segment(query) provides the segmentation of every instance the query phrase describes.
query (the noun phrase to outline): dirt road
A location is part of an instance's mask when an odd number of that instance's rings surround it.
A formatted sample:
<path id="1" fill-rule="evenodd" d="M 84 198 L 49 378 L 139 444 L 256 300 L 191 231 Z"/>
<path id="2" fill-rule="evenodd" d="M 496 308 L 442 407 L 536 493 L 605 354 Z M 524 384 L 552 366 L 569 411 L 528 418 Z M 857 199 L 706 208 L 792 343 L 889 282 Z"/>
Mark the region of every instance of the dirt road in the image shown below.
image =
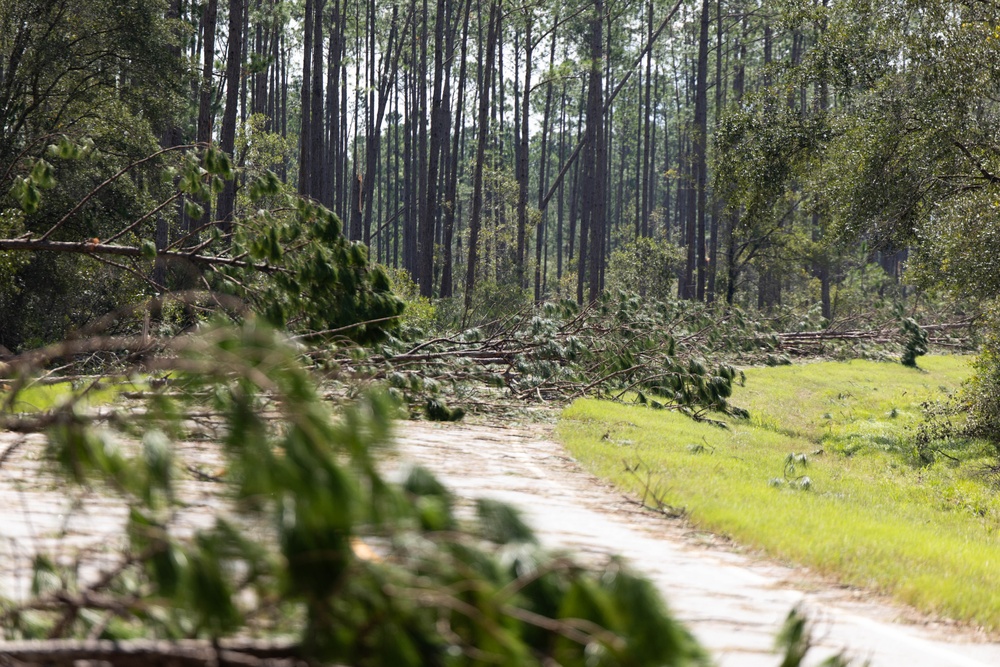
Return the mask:
<path id="1" fill-rule="evenodd" d="M 842 649 L 878 667 L 982 667 L 1000 665 L 1000 645 L 952 625 L 931 622 L 915 612 L 820 580 L 807 572 L 743 554 L 716 537 L 698 531 L 684 521 L 670 520 L 642 509 L 584 471 L 549 436 L 545 427 L 512 428 L 408 422 L 398 426 L 398 453 L 388 465 L 400 471 L 410 462 L 420 462 L 433 470 L 462 497 L 491 496 L 521 507 L 547 547 L 571 552 L 584 561 L 621 553 L 633 567 L 655 580 L 675 612 L 715 654 L 721 667 L 777 666 L 771 647 L 775 634 L 791 607 L 801 603 L 817 624 L 817 649 L 811 656 L 810 665 Z M 0 433 L 0 452 L 7 452 L 0 468 L 0 582 L 5 593 L 17 600 L 28 592 L 31 555 L 39 550 L 70 553 L 91 572 L 120 544 L 126 509 L 95 493 L 73 494 L 41 464 L 45 438 Z M 182 484 L 189 503 L 182 521 L 190 530 L 209 525 L 218 509 L 217 486 L 191 478 Z M 184 443 L 178 453 L 187 462 L 210 468 L 219 463 L 217 448 L 203 443 Z"/>
<path id="2" fill-rule="evenodd" d="M 868 659 L 875 667 L 983 667 L 1000 665 L 1000 645 L 956 626 L 931 621 L 910 610 L 856 591 L 821 582 L 806 571 L 741 554 L 717 538 L 698 532 L 683 521 L 666 519 L 636 506 L 605 484 L 583 471 L 562 447 L 550 439 L 544 429 L 499 428 L 494 426 L 445 425 L 411 422 L 400 426 L 398 439 L 401 459 L 420 463 L 433 470 L 462 497 L 491 496 L 522 508 L 546 546 L 574 553 L 585 560 L 617 553 L 657 583 L 674 611 L 715 654 L 721 667 L 775 666 L 778 660 L 771 650 L 775 634 L 791 607 L 801 605 L 815 622 L 817 646 L 808 664 L 814 664 L 843 649 L 862 663 Z"/>

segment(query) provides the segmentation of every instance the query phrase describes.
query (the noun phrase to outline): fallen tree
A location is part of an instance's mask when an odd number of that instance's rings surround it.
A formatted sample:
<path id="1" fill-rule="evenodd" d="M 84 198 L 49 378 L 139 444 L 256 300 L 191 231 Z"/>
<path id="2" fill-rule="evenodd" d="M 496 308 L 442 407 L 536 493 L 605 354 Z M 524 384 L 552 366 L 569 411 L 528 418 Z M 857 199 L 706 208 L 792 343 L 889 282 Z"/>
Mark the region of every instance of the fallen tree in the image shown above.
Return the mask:
<path id="1" fill-rule="evenodd" d="M 0 644 L 0 663 L 54 665 L 93 659 L 112 664 L 256 665 L 299 664 L 401 665 L 502 663 L 583 665 L 599 654 L 604 664 L 708 665 L 706 653 L 666 612 L 652 584 L 627 572 L 617 560 L 610 560 L 596 573 L 545 553 L 515 510 L 493 500 L 478 501 L 474 520 L 459 520 L 447 489 L 426 470 L 415 469 L 401 482 L 390 482 L 377 470 L 375 452 L 389 445 L 393 406 L 383 395 L 369 395 L 333 414 L 301 361 L 301 350 L 266 324 L 250 319 L 240 326 L 220 325 L 164 344 L 156 363 L 172 380 L 147 392 L 137 405 L 118 405 L 98 423 L 71 400 L 51 410 L 46 457 L 70 497 L 77 489 L 115 500 L 127 509 L 122 553 L 103 557 L 96 576 L 83 554 L 67 559 L 40 552 L 34 556 L 29 599 L 2 601 L 0 623 L 8 639 L 92 637 L 110 642 Z M 180 444 L 190 429 L 190 415 L 207 407 L 214 410 L 222 472 L 200 483 L 213 485 L 217 504 L 210 526 L 185 526 L 182 509 L 191 502 Z M 289 641 L 261 644 L 241 638 L 260 631 Z M 156 641 L 132 641 L 137 633 Z"/>

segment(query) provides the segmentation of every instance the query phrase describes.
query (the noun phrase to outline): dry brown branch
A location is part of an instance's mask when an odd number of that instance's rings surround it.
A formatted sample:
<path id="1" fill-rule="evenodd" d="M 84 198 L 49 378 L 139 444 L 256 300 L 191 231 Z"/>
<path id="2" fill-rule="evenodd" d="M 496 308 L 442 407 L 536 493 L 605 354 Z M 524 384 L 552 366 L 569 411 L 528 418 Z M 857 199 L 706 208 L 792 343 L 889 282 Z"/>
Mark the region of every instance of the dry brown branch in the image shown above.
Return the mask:
<path id="1" fill-rule="evenodd" d="M 116 641 L 102 640 L 51 640 L 47 641 L 24 641 L 0 643 L 0 665 L 44 665 L 48 667 L 73 667 L 79 661 L 99 662 L 117 667 L 201 667 L 227 665 L 246 667 L 275 667 L 307 664 L 300 657 L 301 653 L 297 644 L 248 640 L 223 640 L 215 644 L 207 640 L 181 640 L 175 641 L 141 640 Z"/>
<path id="2" fill-rule="evenodd" d="M 122 256 L 140 258 L 144 257 L 144 251 L 138 247 L 86 241 L 80 242 L 69 242 L 38 239 L 18 238 L 20 239 L 0 239 L 0 251 L 30 251 L 57 252 L 96 255 Z M 162 250 L 157 250 L 156 257 L 177 261 L 183 261 L 212 266 L 226 266 L 252 269 L 266 273 L 273 273 L 287 271 L 279 267 L 261 263 L 256 263 L 236 258 Z"/>

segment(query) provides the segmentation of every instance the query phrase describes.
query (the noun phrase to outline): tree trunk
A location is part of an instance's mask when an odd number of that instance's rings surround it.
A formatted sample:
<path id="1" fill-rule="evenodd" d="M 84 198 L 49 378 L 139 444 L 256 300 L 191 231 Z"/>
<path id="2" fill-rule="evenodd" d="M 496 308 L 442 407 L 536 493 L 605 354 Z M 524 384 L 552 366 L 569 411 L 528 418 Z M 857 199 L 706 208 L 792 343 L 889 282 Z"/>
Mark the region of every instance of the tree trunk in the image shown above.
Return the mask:
<path id="1" fill-rule="evenodd" d="M 526 288 L 525 275 L 528 189 L 529 167 L 529 127 L 531 80 L 533 51 L 532 32 L 533 18 L 529 15 L 526 19 L 524 41 L 525 47 L 524 81 L 520 104 L 520 126 L 517 130 L 518 137 L 515 174 L 518 185 L 517 210 L 517 235 L 516 274 L 518 287 L 522 289 Z M 524 11 L 531 12 L 530 8 Z"/>
<path id="2" fill-rule="evenodd" d="M 553 84 L 550 80 L 546 87 L 546 98 L 542 122 L 542 133 L 539 166 L 539 186 L 538 190 L 539 210 L 545 193 L 547 176 L 550 119 L 553 95 Z M 534 299 L 536 304 L 541 303 L 543 269 L 542 264 L 543 250 L 547 261 L 548 253 L 546 241 L 546 225 L 547 213 L 543 212 L 537 228 L 536 245 L 535 280 Z M 549 71 L 553 71 L 556 42 L 556 36 L 554 28 L 550 50 Z M 555 16 L 555 22 L 558 23 L 558 9 Z"/>
<path id="3" fill-rule="evenodd" d="M 559 184 L 557 210 L 557 225 L 556 242 L 557 264 L 557 281 L 561 281 L 563 272 L 564 234 L 564 185 L 562 179 Z M 559 158 L 559 165 L 565 161 L 565 138 L 567 130 L 566 119 L 566 85 L 564 81 L 562 88 L 560 110 Z"/>
<path id="4" fill-rule="evenodd" d="M 603 65 L 604 61 L 604 40 L 603 36 L 604 0 L 594 0 L 594 15 L 591 21 L 590 48 L 591 64 L 588 80 L 587 115 L 587 151 L 585 163 L 584 222 L 581 229 L 580 267 L 581 276 L 587 264 L 588 256 L 585 238 L 589 235 L 589 279 L 588 302 L 596 301 L 601 291 L 601 275 L 605 235 L 606 213 L 606 180 L 604 172 L 607 157 L 604 133 Z M 583 293 L 581 281 L 578 291 L 578 299 L 582 302 Z"/>
<path id="5" fill-rule="evenodd" d="M 461 51 L 459 75 L 456 90 L 455 130 L 453 134 L 448 178 L 445 195 L 445 202 L 443 240 L 443 261 L 440 292 L 441 298 L 449 298 L 453 296 L 453 256 L 454 226 L 457 210 L 457 190 L 459 165 L 461 161 L 461 137 L 464 130 L 464 103 L 467 74 L 467 52 L 469 28 L 472 0 L 465 0 L 463 24 L 461 38 Z"/>
<path id="6" fill-rule="evenodd" d="M 486 56 L 482 63 L 482 75 L 479 84 L 479 106 L 477 130 L 477 154 L 473 180 L 473 194 L 470 226 L 464 302 L 466 313 L 470 308 L 475 285 L 477 266 L 477 256 L 483 204 L 483 175 L 488 135 L 490 108 L 490 93 L 492 86 L 493 65 L 496 57 L 497 32 L 499 20 L 500 0 L 491 0 L 486 45 Z"/>
<path id="7" fill-rule="evenodd" d="M 708 264 L 706 241 L 707 175 L 706 144 L 707 140 L 707 80 L 709 17 L 709 0 L 702 0 L 696 83 L 695 116 L 695 124 L 693 141 L 694 155 L 695 184 L 697 197 L 697 263 L 698 271 L 696 296 L 698 300 L 704 301 Z"/>
<path id="8" fill-rule="evenodd" d="M 643 122 L 644 132 L 643 137 L 642 174 L 641 183 L 637 185 L 641 188 L 641 235 L 647 238 L 650 234 L 649 221 L 651 210 L 650 186 L 651 176 L 651 167 L 650 154 L 652 145 L 651 136 L 651 128 L 653 121 L 651 88 L 652 82 L 652 54 L 650 50 L 646 55 L 645 86 L 645 96 L 643 108 Z M 653 1 L 649 0 L 647 16 L 647 42 L 651 42 L 653 38 Z"/>
<path id="9" fill-rule="evenodd" d="M 309 188 L 311 184 L 311 177 L 309 170 L 311 163 L 312 140 L 311 133 L 312 125 L 310 117 L 311 111 L 311 95 L 312 77 L 311 72 L 313 53 L 312 44 L 313 38 L 314 0 L 305 0 L 303 64 L 302 91 L 300 99 L 300 127 L 298 189 L 298 193 L 305 196 L 309 195 Z"/>
<path id="10" fill-rule="evenodd" d="M 421 259 L 418 279 L 422 296 L 429 297 L 433 296 L 434 270 L 434 236 L 438 197 L 438 174 L 442 149 L 447 140 L 447 109 L 443 95 L 443 84 L 445 66 L 444 57 L 444 34 L 446 19 L 446 0 L 437 0 L 436 7 L 434 38 L 434 65 L 430 139 L 427 174 L 427 185 L 422 222 L 420 228 L 420 247 Z"/>
<path id="11" fill-rule="evenodd" d="M 158 252 L 164 252 L 169 244 L 170 230 L 168 218 L 162 212 L 156 216 L 156 222 L 154 234 L 154 243 Z M 172 118 L 161 134 L 161 148 L 170 148 L 178 146 L 182 143 L 181 129 Z M 158 285 L 165 285 L 167 274 L 165 261 L 158 257 L 154 264 L 151 276 L 151 280 Z M 181 4 L 180 0 L 171 0 L 167 13 L 167 19 L 180 19 Z M 170 48 L 170 55 L 179 61 L 181 57 L 181 48 L 179 44 Z M 159 318 L 159 308 L 154 314 L 154 320 Z M 183 207 L 177 209 L 183 214 Z"/>
<path id="12" fill-rule="evenodd" d="M 215 47 L 215 38 L 217 15 L 217 0 L 208 0 L 203 10 L 202 20 L 204 36 L 203 41 L 203 70 L 199 93 L 199 111 L 197 123 L 197 140 L 199 144 L 208 144 L 212 142 L 212 133 L 214 121 L 214 116 L 212 110 L 212 84 L 214 69 Z M 188 224 L 186 231 L 190 233 L 207 225 L 211 219 L 212 200 L 200 202 L 204 212 L 200 220 L 194 221 L 183 215 Z M 197 236 L 190 240 L 197 246 Z"/>
<path id="13" fill-rule="evenodd" d="M 323 183 L 325 179 L 323 164 L 325 149 L 325 135 L 323 105 L 323 22 L 322 17 L 326 0 L 313 0 L 314 10 L 313 30 L 314 34 L 312 42 L 313 58 L 311 73 L 312 79 L 309 102 L 310 106 L 309 121 L 311 126 L 309 131 L 310 139 L 309 166 L 308 170 L 310 181 L 308 195 L 319 201 L 322 196 Z"/>
<path id="14" fill-rule="evenodd" d="M 233 155 L 241 83 L 242 63 L 243 24 L 244 0 L 230 0 L 229 35 L 229 43 L 227 55 L 226 78 L 227 94 L 220 139 L 220 149 L 229 155 Z M 218 224 L 225 235 L 231 233 L 234 213 L 236 180 L 230 179 L 225 182 L 218 204 Z"/>

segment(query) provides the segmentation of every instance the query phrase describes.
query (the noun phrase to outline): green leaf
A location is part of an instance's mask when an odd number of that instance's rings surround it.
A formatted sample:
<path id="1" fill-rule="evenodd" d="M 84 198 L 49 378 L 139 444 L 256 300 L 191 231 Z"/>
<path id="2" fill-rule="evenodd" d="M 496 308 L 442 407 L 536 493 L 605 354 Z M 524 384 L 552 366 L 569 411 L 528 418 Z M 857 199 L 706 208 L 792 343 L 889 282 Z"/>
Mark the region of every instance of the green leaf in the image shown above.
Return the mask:
<path id="1" fill-rule="evenodd" d="M 141 253 L 143 258 L 149 260 L 155 259 L 157 255 L 157 250 L 155 242 L 151 240 L 144 240 L 140 247 Z"/>
<path id="2" fill-rule="evenodd" d="M 32 180 L 28 178 L 24 183 L 23 187 L 20 192 L 20 200 L 21 206 L 26 214 L 33 214 L 38 211 L 41 201 L 41 193 Z"/>
<path id="3" fill-rule="evenodd" d="M 55 171 L 51 164 L 43 159 L 38 159 L 33 167 L 30 178 L 40 189 L 51 189 L 55 184 Z"/>
<path id="4" fill-rule="evenodd" d="M 171 598 L 178 593 L 185 575 L 185 570 L 187 562 L 182 550 L 175 543 L 166 543 L 162 549 L 155 552 L 150 562 L 153 580 L 158 589 L 158 593 Z"/>
<path id="5" fill-rule="evenodd" d="M 188 217 L 193 220 L 199 220 L 204 213 L 204 209 L 196 202 L 188 198 L 185 202 L 185 212 Z"/>
<path id="6" fill-rule="evenodd" d="M 146 432 L 143 438 L 143 460 L 149 479 L 149 490 L 160 490 L 168 495 L 172 495 L 172 473 L 173 457 L 170 441 L 164 433 L 156 428 Z M 151 501 L 147 495 L 147 502 Z"/>
<path id="7" fill-rule="evenodd" d="M 536 543 L 537 539 L 532 531 L 522 519 L 519 511 L 506 503 L 486 498 L 476 500 L 476 508 L 482 531 L 485 538 L 498 544 L 519 543 Z"/>

